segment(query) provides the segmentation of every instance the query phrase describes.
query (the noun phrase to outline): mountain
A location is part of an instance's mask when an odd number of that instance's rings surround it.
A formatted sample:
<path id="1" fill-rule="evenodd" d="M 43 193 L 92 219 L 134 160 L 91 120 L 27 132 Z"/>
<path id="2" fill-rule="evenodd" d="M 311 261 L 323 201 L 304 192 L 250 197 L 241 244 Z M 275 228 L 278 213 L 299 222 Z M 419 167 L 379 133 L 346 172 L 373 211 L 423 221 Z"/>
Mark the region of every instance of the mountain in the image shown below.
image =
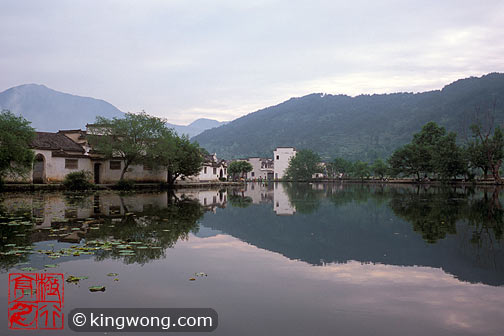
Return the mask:
<path id="1" fill-rule="evenodd" d="M 0 93 L 0 109 L 8 109 L 32 122 L 32 127 L 39 131 L 57 131 L 61 129 L 83 129 L 87 123 L 91 123 L 95 121 L 96 116 L 100 115 L 108 118 L 119 117 L 123 115 L 121 111 L 111 104 L 105 101 L 88 97 L 83 97 L 56 91 L 49 88 L 43 85 L 31 84 L 27 84 L 14 87 Z"/>
<path id="2" fill-rule="evenodd" d="M 7 109 L 23 117 L 32 122 L 32 126 L 38 131 L 56 131 L 64 129 L 84 129 L 86 124 L 94 122 L 97 116 L 103 116 L 108 118 L 121 117 L 125 114 L 111 104 L 103 100 L 87 97 L 83 97 L 60 92 L 49 88 L 43 85 L 33 84 L 25 84 L 8 89 L 0 93 L 0 109 Z M 205 130 L 220 126 L 227 123 L 209 119 L 202 118 L 196 120 L 187 126 L 171 124 L 166 124 L 170 127 L 175 129 L 178 134 L 186 134 L 192 137 L 197 135 Z"/>
<path id="3" fill-rule="evenodd" d="M 189 136 L 189 137 L 193 137 L 201 133 L 206 130 L 218 127 L 227 124 L 227 122 L 221 122 L 211 119 L 201 118 L 196 120 L 187 126 L 171 124 L 168 124 L 168 127 L 173 128 L 180 135 L 185 134 Z"/>
<path id="4" fill-rule="evenodd" d="M 349 159 L 358 159 L 371 161 L 379 157 L 385 158 L 398 147 L 411 141 L 413 133 L 418 132 L 425 123 L 434 121 L 459 134 L 459 141 L 465 136 L 470 136 L 469 128 L 478 118 L 483 120 L 496 102 L 495 117 L 496 123 L 504 123 L 504 74 L 492 73 L 481 77 L 473 77 L 456 81 L 439 90 L 420 93 L 404 93 L 361 95 L 354 97 L 344 95 L 312 94 L 298 98 L 293 98 L 280 104 L 260 110 L 237 119 L 219 128 L 208 130 L 192 138 L 210 152 L 216 152 L 220 157 L 229 158 L 257 156 L 271 157 L 273 149 L 278 146 L 293 146 L 299 149 L 311 149 L 319 153 L 325 160 L 339 156 Z"/>

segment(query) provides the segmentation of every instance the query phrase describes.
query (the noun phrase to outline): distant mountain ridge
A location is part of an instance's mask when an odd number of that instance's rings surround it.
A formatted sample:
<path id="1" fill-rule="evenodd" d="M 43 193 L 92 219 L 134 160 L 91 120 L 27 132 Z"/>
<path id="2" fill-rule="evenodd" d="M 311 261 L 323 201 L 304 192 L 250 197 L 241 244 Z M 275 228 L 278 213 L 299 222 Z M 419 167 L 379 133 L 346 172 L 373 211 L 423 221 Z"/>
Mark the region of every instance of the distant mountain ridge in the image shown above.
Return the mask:
<path id="1" fill-rule="evenodd" d="M 299 149 L 311 149 L 319 153 L 325 159 L 331 159 L 338 156 L 350 159 L 357 159 L 371 161 L 379 157 L 385 158 L 401 145 L 411 141 L 412 134 L 419 131 L 424 124 L 430 121 L 434 121 L 459 134 L 459 141 L 464 134 L 468 135 L 470 125 L 475 122 L 476 112 L 485 113 L 496 103 L 496 124 L 504 123 L 504 74 L 492 73 L 479 78 L 475 77 L 459 80 L 446 86 L 442 89 L 420 93 L 404 93 L 361 95 L 355 97 L 317 93 L 298 98 L 292 98 L 280 104 L 260 110 L 237 119 L 219 128 L 206 131 L 192 138 L 210 152 L 216 152 L 224 158 L 249 157 L 254 156 L 271 157 L 273 149 L 278 146 L 293 146 Z"/>
<path id="2" fill-rule="evenodd" d="M 121 117 L 125 114 L 113 105 L 103 100 L 89 97 L 84 97 L 61 92 L 49 88 L 44 85 L 36 84 L 25 84 L 19 86 L 13 87 L 0 93 L 0 109 L 7 109 L 18 115 L 21 115 L 32 123 L 32 127 L 39 131 L 53 132 L 64 129 L 84 129 L 86 124 L 95 122 L 96 116 L 101 116 L 109 118 L 117 117 Z M 175 129 L 178 134 L 186 134 L 192 137 L 208 129 L 220 126 L 227 123 L 210 119 L 200 118 L 186 126 L 172 124 L 168 124 L 168 126 Z"/>
<path id="3" fill-rule="evenodd" d="M 83 129 L 87 123 L 91 123 L 95 121 L 96 116 L 99 115 L 109 118 L 120 117 L 124 114 L 113 105 L 105 101 L 88 97 L 83 97 L 60 92 L 38 84 L 26 84 L 11 88 L 5 91 L 0 93 L 0 109 L 8 109 L 32 122 L 32 127 L 39 131 L 56 131 L 60 129 Z"/>
<path id="4" fill-rule="evenodd" d="M 200 118 L 185 126 L 183 125 L 178 125 L 167 123 L 168 127 L 172 128 L 180 135 L 185 134 L 189 136 L 189 137 L 193 137 L 201 133 L 206 130 L 218 127 L 226 124 L 229 122 L 220 122 L 216 120 L 204 118 Z"/>

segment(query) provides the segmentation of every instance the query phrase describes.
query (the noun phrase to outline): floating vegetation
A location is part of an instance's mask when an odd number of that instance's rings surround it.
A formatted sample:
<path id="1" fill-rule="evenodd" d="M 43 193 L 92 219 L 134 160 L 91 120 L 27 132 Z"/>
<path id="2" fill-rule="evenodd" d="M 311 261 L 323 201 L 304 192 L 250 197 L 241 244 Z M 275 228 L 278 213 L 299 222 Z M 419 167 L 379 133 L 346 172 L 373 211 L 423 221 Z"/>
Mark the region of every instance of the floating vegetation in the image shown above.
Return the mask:
<path id="1" fill-rule="evenodd" d="M 91 286 L 90 288 L 89 286 L 89 291 L 92 292 L 104 292 L 105 290 L 105 286 Z"/>
<path id="2" fill-rule="evenodd" d="M 43 266 L 46 268 L 56 268 L 60 266 L 57 264 L 47 264 Z"/>
<path id="3" fill-rule="evenodd" d="M 107 276 L 112 277 L 114 277 L 118 275 L 118 273 L 108 273 Z"/>
<path id="4" fill-rule="evenodd" d="M 24 267 L 20 269 L 21 271 L 26 272 L 31 272 L 36 271 L 38 270 L 32 267 Z"/>
<path id="5" fill-rule="evenodd" d="M 71 275 L 66 279 L 66 282 L 71 283 L 77 283 L 81 280 L 84 280 L 89 278 L 86 276 L 81 276 L 79 277 Z"/>

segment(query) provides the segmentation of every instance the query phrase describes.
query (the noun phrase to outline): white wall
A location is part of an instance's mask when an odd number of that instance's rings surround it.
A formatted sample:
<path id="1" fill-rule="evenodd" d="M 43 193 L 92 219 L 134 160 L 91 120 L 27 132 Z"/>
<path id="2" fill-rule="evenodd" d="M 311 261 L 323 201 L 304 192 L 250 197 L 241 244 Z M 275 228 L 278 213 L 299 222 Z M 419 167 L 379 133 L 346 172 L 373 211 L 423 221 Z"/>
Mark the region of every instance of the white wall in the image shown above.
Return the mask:
<path id="1" fill-rule="evenodd" d="M 220 176 L 220 172 L 222 169 L 223 177 L 227 179 L 227 170 L 225 167 L 221 166 L 215 168 L 216 169 L 216 173 L 214 174 L 214 167 L 204 165 L 201 170 L 200 173 L 196 176 L 196 180 L 201 181 L 218 181 Z M 205 171 L 205 166 L 206 168 L 206 174 Z"/>
<path id="2" fill-rule="evenodd" d="M 285 172 L 289 165 L 290 159 L 296 155 L 295 149 L 291 147 L 287 148 L 277 148 L 274 152 L 274 178 L 279 179 L 284 178 Z"/>
<path id="3" fill-rule="evenodd" d="M 34 152 L 35 156 L 41 154 L 44 158 L 44 171 L 45 179 L 46 183 L 55 183 L 62 182 L 67 174 L 73 172 L 84 170 L 92 172 L 92 168 L 91 161 L 87 158 L 69 158 L 72 159 L 78 159 L 78 164 L 77 169 L 69 169 L 65 168 L 65 159 L 68 159 L 63 157 L 52 157 L 52 150 L 43 150 L 35 149 Z M 8 177 L 6 180 L 10 182 L 25 182 L 29 183 L 33 182 L 33 169 L 24 177 Z"/>
<path id="4" fill-rule="evenodd" d="M 245 161 L 247 161 L 252 165 L 253 169 L 251 172 L 247 173 L 246 179 L 258 179 L 262 178 L 263 180 L 267 179 L 267 172 L 272 170 L 264 169 L 262 169 L 262 163 L 260 158 L 250 158 Z"/>
<path id="5" fill-rule="evenodd" d="M 124 178 L 128 180 L 133 180 L 137 182 L 167 182 L 167 174 L 166 170 L 162 169 L 156 170 L 144 170 L 144 165 L 131 165 L 125 174 Z M 119 181 L 124 164 L 121 160 L 106 160 L 102 161 L 97 161 L 93 163 L 100 163 L 100 183 L 105 184 L 110 184 L 115 183 Z M 110 170 L 110 161 L 121 161 L 121 169 L 115 170 Z M 92 170 L 94 173 L 94 165 Z"/>

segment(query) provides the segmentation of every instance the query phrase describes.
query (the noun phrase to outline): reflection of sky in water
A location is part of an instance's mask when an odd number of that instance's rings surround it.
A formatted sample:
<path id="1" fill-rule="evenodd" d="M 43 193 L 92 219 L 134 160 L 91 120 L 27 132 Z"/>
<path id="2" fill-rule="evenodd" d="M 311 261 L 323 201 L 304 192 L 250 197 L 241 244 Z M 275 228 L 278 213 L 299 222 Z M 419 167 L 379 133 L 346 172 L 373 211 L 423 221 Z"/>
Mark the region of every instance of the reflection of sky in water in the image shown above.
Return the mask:
<path id="1" fill-rule="evenodd" d="M 83 259 L 61 264 L 61 271 L 71 274 L 90 276 L 79 285 L 66 284 L 66 312 L 76 307 L 213 307 L 219 314 L 219 326 L 214 335 L 459 335 L 464 334 L 499 335 L 504 314 L 504 288 L 462 282 L 438 269 L 426 267 L 407 267 L 376 264 L 363 264 L 353 261 L 342 264 L 327 264 L 323 266 L 313 266 L 301 261 L 290 260 L 279 254 L 254 247 L 230 236 L 223 234 L 207 238 L 190 237 L 189 241 L 181 241 L 162 259 L 143 265 L 126 265 L 118 261 L 106 260 L 95 264 Z M 106 293 L 89 293 L 86 287 L 98 284 L 107 286 Z M 206 272 L 209 276 L 192 282 L 187 280 L 196 272 Z M 105 276 L 109 272 L 118 272 L 119 283 Z M 0 323 L 7 325 L 6 317 L 2 315 Z M 0 292 L 0 298 L 6 301 L 6 293 Z M 46 335 L 60 335 L 64 333 L 47 332 Z M 6 282 L 6 274 L 1 274 L 2 283 Z"/>

